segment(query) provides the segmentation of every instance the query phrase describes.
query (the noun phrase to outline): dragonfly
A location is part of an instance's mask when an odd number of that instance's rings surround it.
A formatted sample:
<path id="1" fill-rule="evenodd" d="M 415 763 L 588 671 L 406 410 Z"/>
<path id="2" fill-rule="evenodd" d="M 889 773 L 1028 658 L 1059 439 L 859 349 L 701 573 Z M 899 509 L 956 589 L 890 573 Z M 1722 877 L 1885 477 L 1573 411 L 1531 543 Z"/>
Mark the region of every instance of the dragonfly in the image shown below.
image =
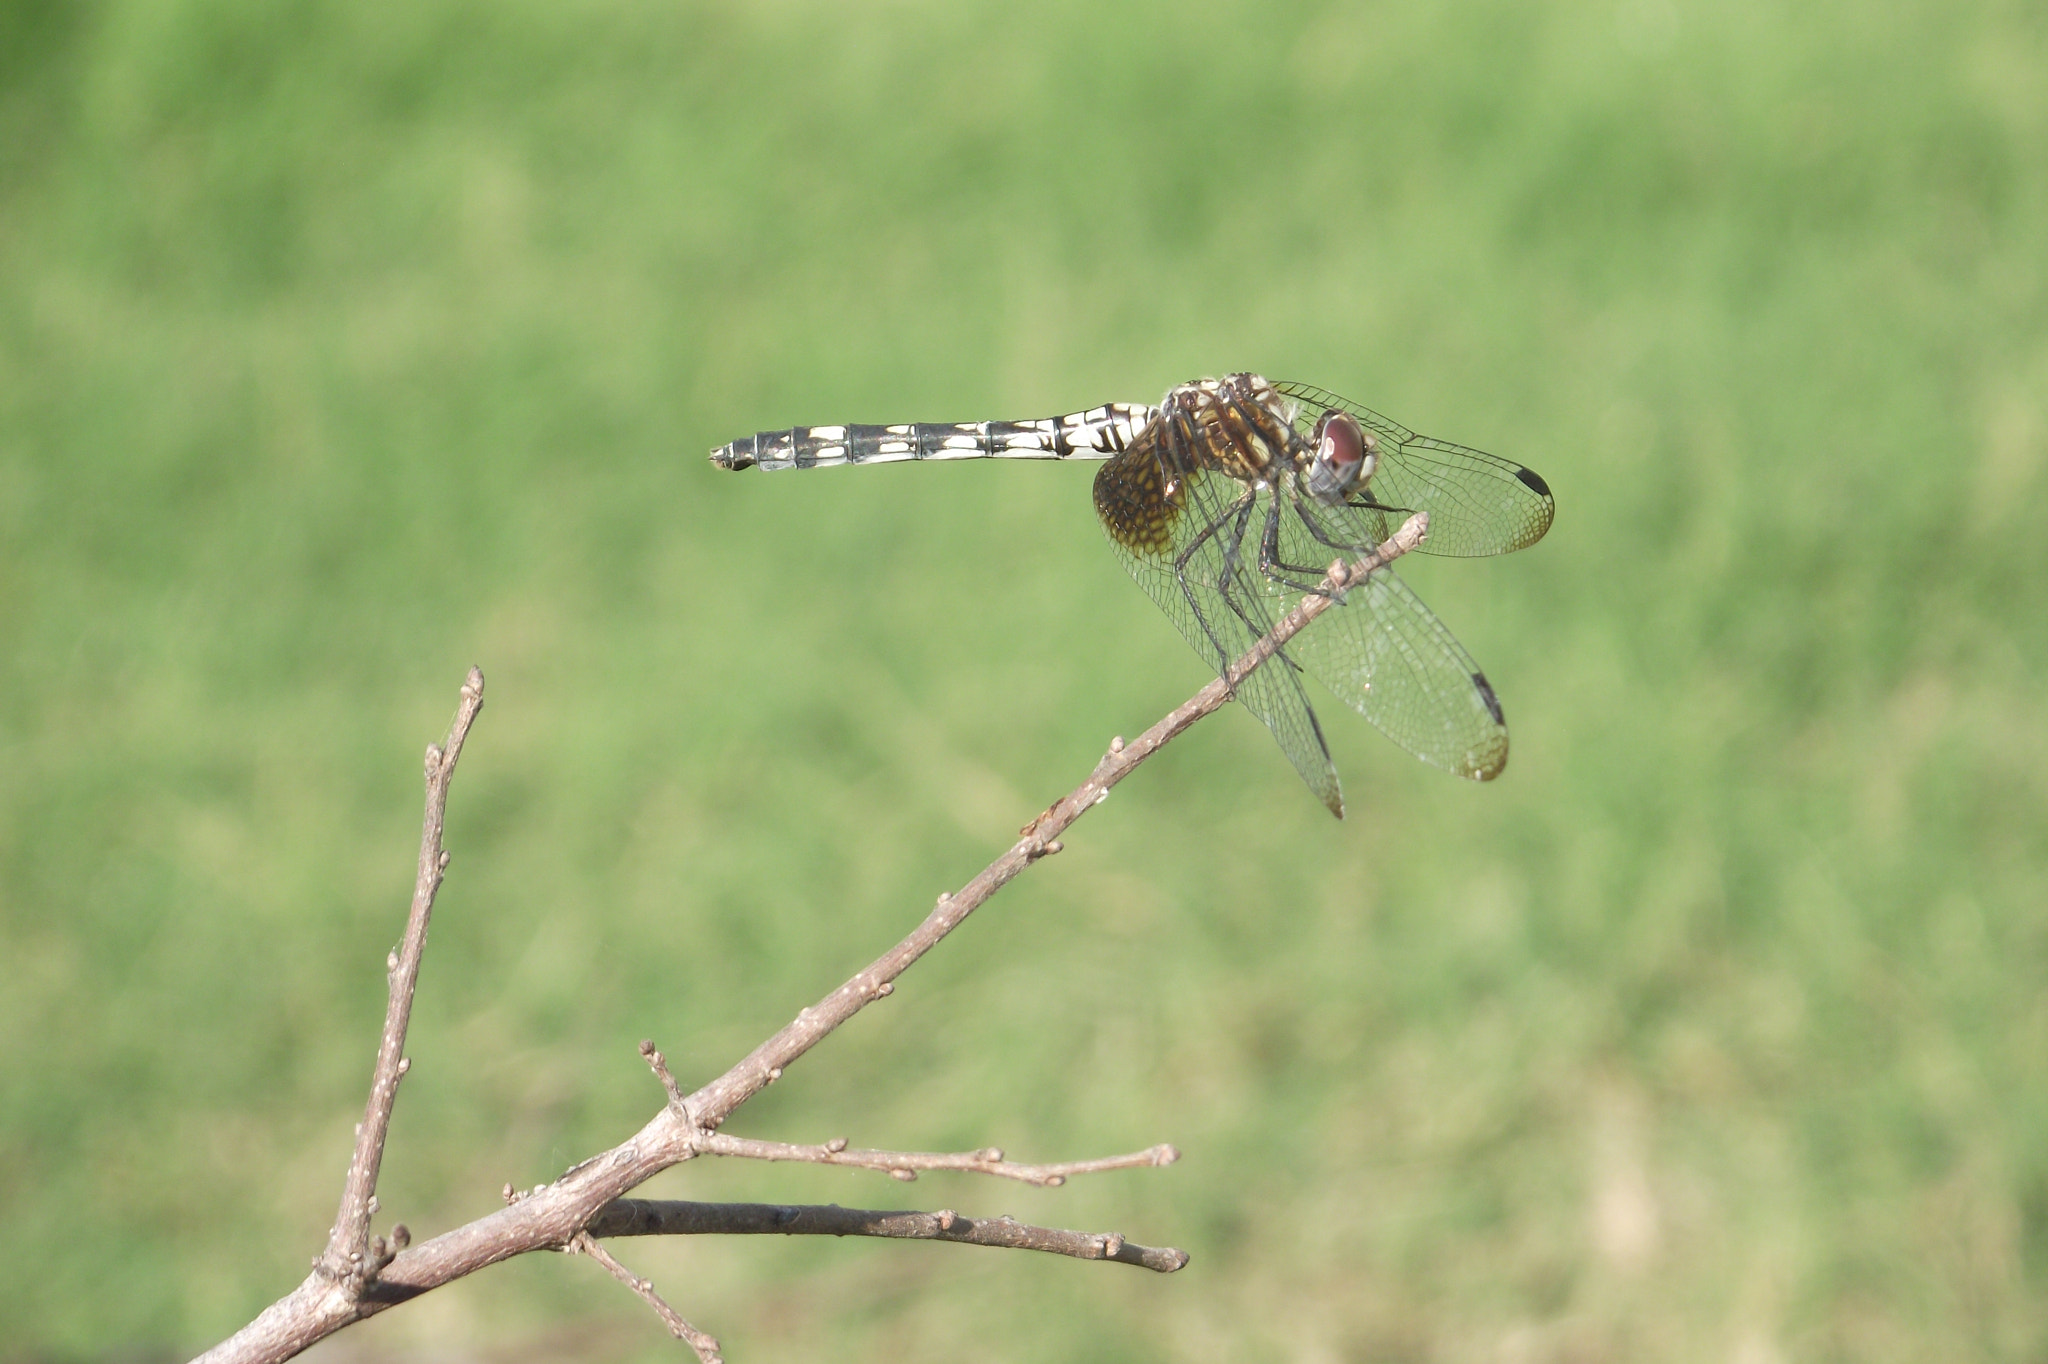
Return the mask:
<path id="1" fill-rule="evenodd" d="M 1237 681 L 1234 697 L 1266 725 L 1310 789 L 1340 819 L 1344 809 L 1341 784 L 1302 676 L 1311 676 L 1413 756 L 1462 777 L 1486 782 L 1504 771 L 1509 735 L 1497 693 L 1461 643 L 1388 566 L 1337 594 L 1324 581 L 1332 557 L 1370 554 L 1417 510 L 1430 515 L 1421 551 L 1456 558 L 1516 551 L 1540 540 L 1554 520 L 1554 495 L 1534 470 L 1485 452 L 1426 436 L 1319 387 L 1239 373 L 1176 385 L 1156 404 L 1113 403 L 1058 417 L 974 423 L 816 426 L 761 433 L 717 448 L 709 458 L 720 469 L 782 469 L 969 458 L 1100 459 L 1092 490 L 1097 517 L 1122 564 L 1220 676 L 1305 593 L 1335 596 L 1331 606 L 1268 662 Z"/>

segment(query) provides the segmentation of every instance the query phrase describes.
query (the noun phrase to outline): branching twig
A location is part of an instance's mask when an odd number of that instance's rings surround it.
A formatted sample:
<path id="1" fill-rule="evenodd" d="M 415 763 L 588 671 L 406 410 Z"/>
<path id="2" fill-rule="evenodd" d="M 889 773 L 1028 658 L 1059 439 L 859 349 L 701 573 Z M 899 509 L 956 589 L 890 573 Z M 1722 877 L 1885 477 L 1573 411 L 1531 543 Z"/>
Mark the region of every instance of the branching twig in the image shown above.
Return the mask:
<path id="1" fill-rule="evenodd" d="M 394 1234 L 395 1256 L 373 1255 L 366 1240 L 375 1176 L 402 1059 L 404 1031 L 429 911 L 447 859 L 440 849 L 441 816 L 456 756 L 481 699 L 482 675 L 472 670 L 449 742 L 429 751 L 429 792 L 418 889 L 404 947 L 392 960 L 392 1002 L 370 1102 L 334 1235 L 308 1280 L 204 1356 L 206 1361 L 280 1361 L 345 1326 L 491 1264 L 533 1250 L 567 1248 L 625 1194 L 656 1173 L 722 1145 L 717 1130 L 736 1109 L 866 1005 L 891 993 L 894 980 L 1032 862 L 1060 850 L 1059 835 L 1151 754 L 1229 699 L 1234 686 L 1353 586 L 1421 542 L 1428 520 L 1419 512 L 1375 552 L 1352 564 L 1334 564 L 1323 582 L 1222 675 L 1129 744 L 1116 740 L 1085 781 L 1026 826 L 1019 841 L 958 891 L 944 896 L 912 933 L 713 1080 L 685 1096 L 650 1043 L 642 1048 L 669 1096 L 663 1109 L 627 1142 L 584 1161 L 497 1211 L 413 1247 Z M 1087 1236 L 942 1214 L 839 1212 L 831 1216 L 877 1219 L 894 1230 L 843 1230 L 832 1234 L 919 1235 L 917 1218 L 935 1218 L 935 1239 L 971 1239 L 949 1234 L 958 1225 L 974 1228 L 973 1243 L 1057 1250 L 1056 1240 Z M 1114 1237 L 1095 1239 L 1101 1252 L 1085 1258 L 1159 1257 L 1153 1268 L 1177 1268 L 1187 1258 L 1177 1250 L 1141 1251 Z M 911 1166 L 911 1153 L 872 1153 L 896 1162 L 885 1169 L 966 1168 L 1006 1174 L 987 1153 L 930 1159 L 960 1164 Z M 1018 1167 L 1067 1173 L 1166 1162 L 1150 1153 L 1066 1166 Z"/>
<path id="2" fill-rule="evenodd" d="M 1092 1260 L 1111 1260 L 1167 1273 L 1183 1268 L 1189 1257 L 1178 1249 L 1140 1246 L 1115 1233 L 1087 1233 L 1026 1225 L 1009 1218 L 972 1219 L 946 1209 L 938 1212 L 865 1210 L 828 1205 L 727 1204 L 659 1200 L 619 1199 L 608 1205 L 591 1224 L 590 1234 L 604 1238 L 643 1235 L 764 1234 L 856 1236 L 938 1240 L 967 1244 L 1034 1250 Z"/>
<path id="3" fill-rule="evenodd" d="M 738 1156 L 768 1161 L 796 1161 L 885 1171 L 900 1180 L 913 1181 L 921 1171 L 964 1171 L 999 1176 L 1042 1187 L 1060 1187 L 1072 1175 L 1172 1164 L 1180 1153 L 1166 1143 L 1122 1156 L 1054 1164 L 1022 1164 L 1008 1161 L 999 1147 L 959 1153 L 920 1153 L 849 1148 L 843 1138 L 816 1145 L 802 1145 L 735 1137 L 716 1132 L 703 1136 L 698 1148 L 701 1154 Z"/>
<path id="4" fill-rule="evenodd" d="M 402 946 L 387 957 L 388 1005 L 364 1120 L 360 1124 L 339 1210 L 324 1253 L 316 1262 L 318 1271 L 332 1281 L 361 1283 L 383 1266 L 371 1254 L 368 1225 L 375 1210 L 375 1189 L 398 1086 L 410 1063 L 402 1054 L 432 907 L 449 860 L 442 846 L 443 823 L 449 786 L 467 734 L 482 706 L 484 679 L 480 670 L 472 666 L 462 689 L 458 710 L 444 743 L 427 747 L 425 758 L 426 805 L 414 894 Z"/>
<path id="5" fill-rule="evenodd" d="M 586 1255 L 603 1267 L 616 1279 L 642 1298 L 663 1322 L 672 1335 L 690 1345 L 702 1364 L 723 1364 L 718 1341 L 692 1325 L 659 1296 L 650 1281 L 636 1276 L 599 1244 L 589 1232 L 581 1232 L 564 1249 L 570 1253 Z"/>

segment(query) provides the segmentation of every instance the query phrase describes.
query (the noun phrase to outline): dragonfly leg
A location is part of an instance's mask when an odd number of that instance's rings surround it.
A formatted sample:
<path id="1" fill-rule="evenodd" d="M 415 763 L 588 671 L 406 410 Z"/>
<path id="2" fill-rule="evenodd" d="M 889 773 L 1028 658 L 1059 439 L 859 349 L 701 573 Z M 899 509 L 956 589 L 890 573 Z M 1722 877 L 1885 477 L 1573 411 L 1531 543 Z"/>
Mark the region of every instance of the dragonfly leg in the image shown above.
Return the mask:
<path id="1" fill-rule="evenodd" d="M 1241 553 L 1251 515 L 1256 508 L 1257 490 L 1247 490 L 1239 504 L 1225 571 L 1219 575 L 1218 588 L 1220 595 L 1252 637 L 1262 636 L 1271 626 L 1270 620 L 1255 620 L 1244 605 Z M 1263 542 L 1276 534 L 1275 508 L 1268 507 L 1258 560 L 1262 576 L 1274 581 L 1273 575 L 1265 571 L 1266 554 Z M 1283 648 L 1276 655 L 1298 671 L 1300 667 Z"/>
<path id="2" fill-rule="evenodd" d="M 1264 628 L 1253 623 L 1235 600 L 1232 585 L 1238 575 L 1242 543 L 1256 495 L 1249 490 L 1201 530 L 1174 559 L 1174 576 L 1193 617 L 1214 649 L 1213 662 L 1220 674 L 1229 664 L 1236 653 L 1219 636 L 1207 617 L 1188 577 L 1188 568 L 1195 555 L 1212 540 L 1218 539 L 1229 526 L 1228 541 L 1220 551 L 1223 566 L 1218 575 L 1216 590 L 1256 638 L 1264 633 Z"/>
<path id="3" fill-rule="evenodd" d="M 1347 505 L 1362 510 L 1374 511 L 1404 518 L 1412 515 L 1418 509 L 1392 506 L 1380 502 L 1367 491 L 1354 494 L 1346 499 Z"/>
<path id="4" fill-rule="evenodd" d="M 1296 564 L 1287 562 L 1282 556 L 1279 540 L 1281 510 L 1277 498 L 1262 535 L 1258 560 L 1260 570 L 1268 580 L 1286 588 L 1326 596 L 1341 601 L 1343 593 L 1332 590 L 1326 583 L 1328 564 Z M 1357 544 L 1331 536 L 1321 528 L 1299 502 L 1290 502 L 1289 507 L 1302 522 L 1313 539 L 1342 554 L 1366 553 L 1378 546 L 1370 542 Z"/>

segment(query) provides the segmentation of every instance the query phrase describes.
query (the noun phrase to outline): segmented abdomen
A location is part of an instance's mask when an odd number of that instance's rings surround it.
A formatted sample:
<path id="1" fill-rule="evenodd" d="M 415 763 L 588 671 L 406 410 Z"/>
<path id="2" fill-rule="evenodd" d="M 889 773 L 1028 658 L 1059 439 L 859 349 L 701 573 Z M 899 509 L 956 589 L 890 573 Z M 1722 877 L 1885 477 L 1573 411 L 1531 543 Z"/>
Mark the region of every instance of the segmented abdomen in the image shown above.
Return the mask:
<path id="1" fill-rule="evenodd" d="M 987 458 L 1105 458 L 1127 447 L 1157 410 L 1142 404 L 1112 404 L 1082 412 L 1038 420 L 947 424 L 817 426 L 761 433 L 716 449 L 710 455 L 712 464 L 725 469 L 778 469 L 923 460 Z"/>

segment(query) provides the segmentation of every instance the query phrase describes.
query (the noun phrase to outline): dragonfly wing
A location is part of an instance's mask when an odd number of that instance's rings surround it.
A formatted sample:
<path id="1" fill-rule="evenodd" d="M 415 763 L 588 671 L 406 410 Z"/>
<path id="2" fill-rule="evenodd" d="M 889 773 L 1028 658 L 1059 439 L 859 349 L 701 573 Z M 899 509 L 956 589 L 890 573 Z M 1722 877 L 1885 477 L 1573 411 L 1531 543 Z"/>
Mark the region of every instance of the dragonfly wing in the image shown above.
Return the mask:
<path id="1" fill-rule="evenodd" d="M 1288 645 L 1296 662 L 1399 745 L 1426 762 L 1468 778 L 1487 781 L 1502 772 L 1508 756 L 1508 735 L 1498 700 L 1476 663 L 1437 617 L 1390 568 L 1381 568 L 1349 590 Z M 1287 507 L 1278 538 L 1279 558 L 1286 564 L 1311 564 L 1330 559 L 1327 542 L 1363 533 L 1343 528 L 1356 517 L 1353 508 L 1304 505 Z"/>
<path id="2" fill-rule="evenodd" d="M 1554 499 L 1544 479 L 1529 468 L 1478 450 L 1419 435 L 1387 417 L 1314 386 L 1283 382 L 1273 387 L 1300 405 L 1295 418 L 1297 428 L 1310 435 L 1324 412 L 1348 412 L 1376 436 L 1381 451 L 1378 466 L 1362 494 L 1353 499 L 1365 526 L 1382 542 L 1415 510 L 1430 512 L 1430 530 L 1421 550 L 1441 556 L 1470 557 L 1507 553 L 1534 543 L 1546 533 L 1554 518 Z"/>
<path id="3" fill-rule="evenodd" d="M 1102 466 L 1094 483 L 1098 515 L 1121 562 L 1219 676 L 1273 626 L 1277 617 L 1270 589 L 1257 564 L 1258 539 L 1272 493 L 1252 494 L 1232 479 L 1213 472 L 1176 473 L 1167 468 L 1144 437 Z M 1284 654 L 1268 660 L 1238 683 L 1235 697 L 1266 725 L 1304 781 L 1333 814 L 1343 817 L 1342 791 L 1326 743 L 1298 672 Z"/>

